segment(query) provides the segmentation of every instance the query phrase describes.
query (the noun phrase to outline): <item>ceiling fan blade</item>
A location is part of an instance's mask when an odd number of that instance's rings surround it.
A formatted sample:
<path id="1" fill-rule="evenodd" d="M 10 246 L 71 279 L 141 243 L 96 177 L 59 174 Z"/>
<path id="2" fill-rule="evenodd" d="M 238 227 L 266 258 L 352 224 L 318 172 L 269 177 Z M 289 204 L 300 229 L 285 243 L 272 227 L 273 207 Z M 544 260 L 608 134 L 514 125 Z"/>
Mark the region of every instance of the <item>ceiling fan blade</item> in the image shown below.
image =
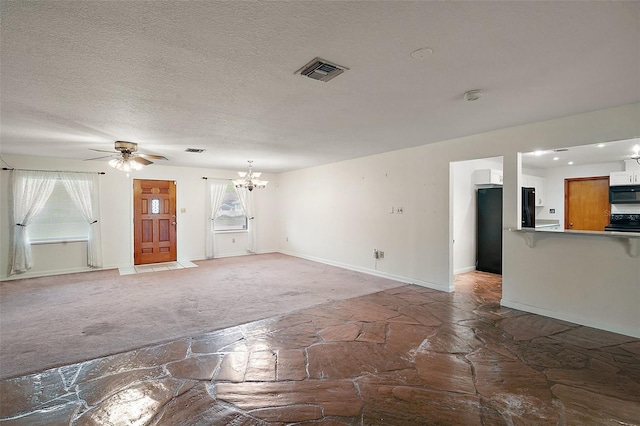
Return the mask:
<path id="1" fill-rule="evenodd" d="M 111 150 L 105 150 L 95 149 L 89 148 L 89 150 L 96 151 L 96 152 L 100 152 L 113 153 L 117 154 L 118 152 Z"/>
<path id="2" fill-rule="evenodd" d="M 141 157 L 137 155 L 135 156 L 130 157 L 130 161 L 131 160 L 146 166 L 147 165 L 152 164 L 153 162 Z"/>
<path id="3" fill-rule="evenodd" d="M 101 159 L 108 158 L 112 157 L 112 155 L 107 155 L 109 156 L 103 156 L 87 159 L 83 160 L 86 161 L 97 160 Z"/>
<path id="4" fill-rule="evenodd" d="M 155 155 L 150 154 L 136 153 L 136 155 L 147 158 L 159 160 L 168 160 L 169 159 L 163 156 Z"/>

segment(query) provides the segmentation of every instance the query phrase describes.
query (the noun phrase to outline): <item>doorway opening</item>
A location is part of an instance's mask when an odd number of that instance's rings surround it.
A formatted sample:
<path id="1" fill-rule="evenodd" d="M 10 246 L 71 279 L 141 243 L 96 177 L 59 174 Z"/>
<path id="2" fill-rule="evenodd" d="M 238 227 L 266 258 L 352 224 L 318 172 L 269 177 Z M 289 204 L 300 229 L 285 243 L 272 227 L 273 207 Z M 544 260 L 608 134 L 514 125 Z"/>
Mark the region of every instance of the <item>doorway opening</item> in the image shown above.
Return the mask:
<path id="1" fill-rule="evenodd" d="M 494 206 L 495 211 L 490 213 L 489 217 L 496 217 L 500 222 L 494 236 L 491 241 L 485 242 L 485 246 L 496 252 L 498 266 L 501 271 L 502 253 L 502 195 L 500 190 L 502 185 L 503 156 L 455 162 L 450 163 L 450 286 L 455 291 L 464 291 L 463 287 L 478 285 L 477 283 L 488 283 L 486 291 L 497 292 L 501 298 L 501 275 L 477 270 L 479 241 L 478 230 L 478 190 L 494 188 L 501 194 L 498 196 L 499 206 Z M 486 238 L 482 234 L 479 238 Z"/>

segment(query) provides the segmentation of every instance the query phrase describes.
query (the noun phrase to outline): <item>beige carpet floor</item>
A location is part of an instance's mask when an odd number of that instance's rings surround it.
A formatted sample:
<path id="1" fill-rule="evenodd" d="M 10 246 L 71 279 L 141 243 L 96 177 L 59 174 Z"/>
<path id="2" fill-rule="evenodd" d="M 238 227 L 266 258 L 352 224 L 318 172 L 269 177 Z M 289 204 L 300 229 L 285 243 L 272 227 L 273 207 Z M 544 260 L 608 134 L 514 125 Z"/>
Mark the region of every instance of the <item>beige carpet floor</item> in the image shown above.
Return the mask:
<path id="1" fill-rule="evenodd" d="M 403 285 L 398 282 L 280 254 L 257 255 L 199 261 L 196 268 L 173 270 L 120 276 L 117 270 L 109 270 L 0 282 L 0 378 L 13 377 L 180 338 L 195 335 L 309 307 L 335 300 L 341 300 Z"/>

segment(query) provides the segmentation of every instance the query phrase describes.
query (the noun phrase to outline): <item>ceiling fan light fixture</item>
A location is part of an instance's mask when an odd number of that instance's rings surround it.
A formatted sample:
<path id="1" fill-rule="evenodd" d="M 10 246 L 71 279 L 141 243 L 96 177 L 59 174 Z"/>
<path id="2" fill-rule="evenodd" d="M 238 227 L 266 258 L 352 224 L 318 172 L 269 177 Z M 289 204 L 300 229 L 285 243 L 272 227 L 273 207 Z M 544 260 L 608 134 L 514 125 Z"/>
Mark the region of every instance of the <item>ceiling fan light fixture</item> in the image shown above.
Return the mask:
<path id="1" fill-rule="evenodd" d="M 132 161 L 128 158 L 114 158 L 108 162 L 109 166 L 110 166 L 120 171 L 127 172 L 133 171 L 137 171 L 142 169 L 143 165 L 137 162 Z"/>
<path id="2" fill-rule="evenodd" d="M 98 149 L 89 148 L 90 150 L 100 152 L 108 153 L 111 155 L 88 159 L 91 160 L 98 160 L 107 157 L 118 156 L 108 161 L 109 166 L 121 171 L 127 172 L 141 170 L 145 166 L 149 165 L 154 163 L 149 159 L 169 160 L 166 157 L 158 155 L 141 153 L 137 152 L 138 146 L 136 142 L 120 141 L 115 141 L 114 146 L 116 152 Z"/>

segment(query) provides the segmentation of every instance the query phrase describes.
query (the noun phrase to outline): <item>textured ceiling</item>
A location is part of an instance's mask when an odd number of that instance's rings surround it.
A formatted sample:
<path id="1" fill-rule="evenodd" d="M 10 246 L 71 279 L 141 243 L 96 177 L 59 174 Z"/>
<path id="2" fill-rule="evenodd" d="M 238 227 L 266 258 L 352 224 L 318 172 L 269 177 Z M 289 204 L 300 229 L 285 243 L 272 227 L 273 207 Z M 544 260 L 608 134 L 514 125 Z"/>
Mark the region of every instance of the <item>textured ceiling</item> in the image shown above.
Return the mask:
<path id="1" fill-rule="evenodd" d="M 88 148 L 111 149 L 114 140 L 138 141 L 142 151 L 167 156 L 173 165 L 239 169 L 251 158 L 257 171 L 280 172 L 424 144 L 486 131 L 640 101 L 640 2 L 489 2 L 319 1 L 219 2 L 73 1 L 1 1 L 1 153 L 39 155 L 83 159 L 95 156 Z M 351 69 L 326 84 L 293 73 L 316 55 Z M 463 92 L 479 88 L 485 93 L 478 102 L 464 102 Z M 411 51 L 429 46 L 434 52 L 421 60 L 412 59 Z M 206 148 L 203 154 L 185 154 L 185 148 Z"/>

